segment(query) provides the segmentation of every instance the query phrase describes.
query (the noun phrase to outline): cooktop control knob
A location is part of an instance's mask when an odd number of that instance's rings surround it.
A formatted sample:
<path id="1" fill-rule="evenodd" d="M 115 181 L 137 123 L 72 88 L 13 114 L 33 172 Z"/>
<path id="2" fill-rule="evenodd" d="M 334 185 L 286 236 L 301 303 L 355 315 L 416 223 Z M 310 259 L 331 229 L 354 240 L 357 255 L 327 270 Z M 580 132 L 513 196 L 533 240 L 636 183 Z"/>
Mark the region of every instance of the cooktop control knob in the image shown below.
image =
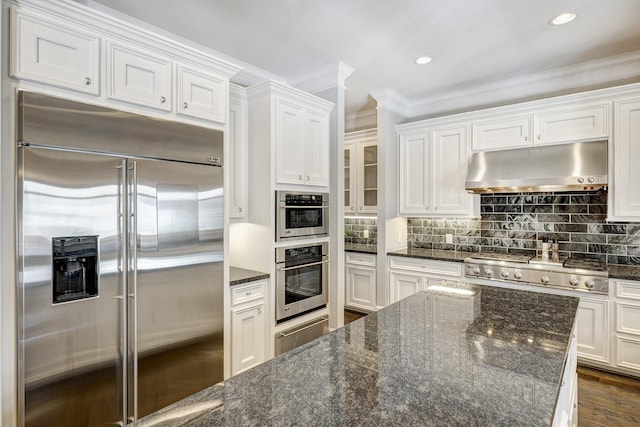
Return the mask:
<path id="1" fill-rule="evenodd" d="M 590 279 L 589 279 L 585 281 L 585 287 L 589 289 L 592 289 L 595 285 L 594 281 Z"/>
<path id="2" fill-rule="evenodd" d="M 588 180 L 589 183 L 593 183 L 595 180 L 595 178 L 593 177 L 589 177 Z"/>
<path id="3" fill-rule="evenodd" d="M 577 287 L 579 284 L 579 280 L 576 278 L 574 277 L 569 280 L 569 284 L 574 287 Z"/>
<path id="4" fill-rule="evenodd" d="M 582 183 L 584 182 L 584 178 L 580 177 L 577 179 L 578 183 Z"/>
<path id="5" fill-rule="evenodd" d="M 473 271 L 474 274 L 480 274 L 481 269 L 480 268 L 479 266 L 474 266 L 472 271 Z"/>
<path id="6" fill-rule="evenodd" d="M 546 285 L 547 284 L 548 284 L 550 280 L 549 276 L 544 275 L 540 277 L 542 278 L 540 279 L 542 283 Z"/>
<path id="7" fill-rule="evenodd" d="M 518 280 L 522 278 L 522 272 L 520 270 L 516 270 L 513 275 L 515 279 L 519 279 Z"/>
<path id="8" fill-rule="evenodd" d="M 485 268 L 484 273 L 486 277 L 492 277 L 493 275 L 493 271 L 491 269 L 487 268 Z"/>
<path id="9" fill-rule="evenodd" d="M 502 278 L 506 279 L 507 278 L 509 277 L 509 271 L 507 270 L 502 270 L 501 273 Z"/>

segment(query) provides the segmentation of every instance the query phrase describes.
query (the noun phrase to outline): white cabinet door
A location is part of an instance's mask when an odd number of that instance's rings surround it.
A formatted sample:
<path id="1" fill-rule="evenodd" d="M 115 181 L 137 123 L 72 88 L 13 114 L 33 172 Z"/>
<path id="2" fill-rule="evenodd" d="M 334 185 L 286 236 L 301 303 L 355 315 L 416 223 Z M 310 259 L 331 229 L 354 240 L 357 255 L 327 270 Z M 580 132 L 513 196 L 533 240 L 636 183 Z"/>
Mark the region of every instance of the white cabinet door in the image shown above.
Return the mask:
<path id="1" fill-rule="evenodd" d="M 355 213 L 356 185 L 357 180 L 356 175 L 357 168 L 356 161 L 356 150 L 354 144 L 344 144 L 344 151 L 344 213 L 347 214 L 351 214 Z"/>
<path id="2" fill-rule="evenodd" d="M 246 91 L 242 88 L 233 85 L 230 90 L 230 96 L 228 120 L 228 124 L 229 152 L 227 160 L 230 166 L 229 201 L 230 205 L 229 214 L 230 218 L 240 218 L 248 216 L 247 209 L 247 146 L 248 142 L 247 137 L 248 133 L 247 104 Z"/>
<path id="3" fill-rule="evenodd" d="M 346 265 L 346 306 L 370 310 L 374 310 L 376 306 L 376 274 L 375 267 L 359 267 Z"/>
<path id="4" fill-rule="evenodd" d="M 598 138 L 608 138 L 609 134 L 609 117 L 610 103 L 597 105 L 581 106 L 540 112 L 535 114 L 536 134 L 534 143 L 547 144 L 576 141 L 581 140 L 588 140 Z"/>
<path id="5" fill-rule="evenodd" d="M 613 153 L 610 152 L 611 160 L 613 164 L 610 168 L 613 172 L 613 182 L 610 182 L 609 190 L 610 198 L 608 220 L 626 220 L 637 221 L 640 217 L 640 169 L 638 165 L 640 161 L 640 112 L 640 98 L 631 100 L 614 102 L 614 128 Z"/>
<path id="6" fill-rule="evenodd" d="M 467 131 L 466 126 L 442 130 L 436 129 L 433 134 L 433 151 L 434 161 L 432 162 L 434 173 L 433 183 L 434 209 L 439 214 L 470 214 L 470 207 L 473 202 L 473 196 L 465 191 L 465 181 L 470 154 L 468 147 Z"/>
<path id="7" fill-rule="evenodd" d="M 303 143 L 304 133 L 303 129 L 304 111 L 300 105 L 278 98 L 276 101 L 276 123 L 275 127 L 276 141 L 276 179 L 278 183 L 289 184 L 304 184 L 304 151 Z"/>
<path id="8" fill-rule="evenodd" d="M 423 276 L 391 271 L 390 274 L 391 298 L 391 303 L 395 302 L 414 294 L 423 289 Z"/>
<path id="9" fill-rule="evenodd" d="M 432 158 L 431 147 L 432 149 L 430 133 L 415 135 L 406 135 L 400 134 L 399 145 L 399 156 L 400 160 L 399 169 L 400 178 L 399 191 L 400 189 L 399 213 L 403 215 L 420 214 L 432 211 L 431 201 L 432 171 L 430 159 Z"/>
<path id="10" fill-rule="evenodd" d="M 224 123 L 226 120 L 227 96 L 227 79 L 180 65 L 178 68 L 178 104 L 176 110 L 179 114 L 192 117 Z"/>
<path id="11" fill-rule="evenodd" d="M 378 166 L 378 157 L 377 142 L 373 142 L 361 143 L 357 144 L 358 173 L 357 180 L 358 191 L 356 199 L 358 204 L 357 209 L 358 213 L 367 214 L 374 214 L 377 212 L 378 190 L 377 176 Z"/>
<path id="12" fill-rule="evenodd" d="M 232 333 L 231 337 L 232 345 L 231 362 L 232 376 L 261 363 L 265 360 L 265 334 L 266 336 L 264 309 L 264 302 L 244 307 L 238 308 L 232 310 L 231 323 Z"/>
<path id="13" fill-rule="evenodd" d="M 577 345 L 579 357 L 590 360 L 602 363 L 609 363 L 609 320 L 608 299 L 592 299 L 584 297 L 580 299 L 576 322 L 578 326 L 577 335 Z"/>
<path id="14" fill-rule="evenodd" d="M 18 78 L 28 79 L 82 92 L 98 95 L 100 87 L 100 39 L 77 28 L 72 28 L 33 16 L 28 16 L 14 10 L 11 19 L 11 75 Z"/>
<path id="15" fill-rule="evenodd" d="M 329 119 L 328 115 L 311 110 L 306 110 L 304 117 L 304 145 L 303 149 L 304 163 L 304 184 L 318 186 L 329 186 Z"/>
<path id="16" fill-rule="evenodd" d="M 472 149 L 476 151 L 515 148 L 530 145 L 531 141 L 532 116 L 526 114 L 526 116 L 499 118 L 472 123 Z"/>
<path id="17" fill-rule="evenodd" d="M 172 65 L 169 60 L 115 44 L 110 44 L 110 98 L 122 101 L 166 111 L 171 111 L 172 101 Z"/>

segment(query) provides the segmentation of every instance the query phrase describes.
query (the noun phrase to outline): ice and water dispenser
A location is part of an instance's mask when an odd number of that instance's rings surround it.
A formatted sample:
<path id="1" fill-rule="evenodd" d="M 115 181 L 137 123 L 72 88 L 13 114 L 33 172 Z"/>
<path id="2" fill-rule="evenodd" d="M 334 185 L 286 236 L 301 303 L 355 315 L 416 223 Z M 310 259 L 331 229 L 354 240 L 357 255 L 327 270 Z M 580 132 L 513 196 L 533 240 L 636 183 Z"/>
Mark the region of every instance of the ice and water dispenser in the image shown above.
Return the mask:
<path id="1" fill-rule="evenodd" d="M 98 295 L 98 236 L 75 236 L 71 237 L 52 237 L 53 275 L 53 304 L 94 297 Z"/>

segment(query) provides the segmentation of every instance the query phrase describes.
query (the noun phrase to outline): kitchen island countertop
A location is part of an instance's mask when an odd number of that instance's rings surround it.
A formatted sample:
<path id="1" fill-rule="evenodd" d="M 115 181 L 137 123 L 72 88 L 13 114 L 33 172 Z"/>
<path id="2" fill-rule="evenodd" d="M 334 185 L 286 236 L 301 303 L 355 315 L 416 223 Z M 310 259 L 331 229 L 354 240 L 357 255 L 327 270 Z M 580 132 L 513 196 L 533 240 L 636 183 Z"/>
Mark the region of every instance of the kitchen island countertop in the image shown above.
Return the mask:
<path id="1" fill-rule="evenodd" d="M 441 289 L 433 288 L 420 292 L 355 321 L 320 338 L 266 362 L 142 419 L 139 425 L 186 426 L 240 425 L 246 426 L 345 425 L 549 426 L 552 421 L 579 298 L 535 293 L 484 286 L 458 285 L 451 283 Z"/>

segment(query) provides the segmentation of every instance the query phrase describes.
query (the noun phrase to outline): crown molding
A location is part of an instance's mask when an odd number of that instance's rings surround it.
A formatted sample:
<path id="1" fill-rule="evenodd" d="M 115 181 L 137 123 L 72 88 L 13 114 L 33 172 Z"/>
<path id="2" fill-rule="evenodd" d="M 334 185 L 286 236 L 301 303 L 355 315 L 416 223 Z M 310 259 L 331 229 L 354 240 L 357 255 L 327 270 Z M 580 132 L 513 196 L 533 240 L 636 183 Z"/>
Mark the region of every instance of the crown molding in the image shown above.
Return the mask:
<path id="1" fill-rule="evenodd" d="M 378 110 L 382 109 L 386 109 L 394 111 L 406 117 L 410 110 L 411 102 L 408 98 L 402 95 L 398 92 L 390 88 L 385 88 L 372 91 L 370 94 L 376 101 Z"/>
<path id="2" fill-rule="evenodd" d="M 315 72 L 297 79 L 288 79 L 291 85 L 302 90 L 312 93 L 318 93 L 335 88 L 345 89 L 345 81 L 356 69 L 342 61 L 339 61 L 320 68 Z"/>
<path id="3" fill-rule="evenodd" d="M 452 91 L 439 95 L 413 100 L 409 103 L 408 112 L 410 117 L 433 115 L 450 111 L 459 111 L 482 106 L 503 104 L 524 99 L 541 98 L 564 92 L 575 92 L 609 84 L 614 85 L 621 81 L 627 81 L 631 79 L 640 79 L 640 50 L 627 53 L 526 75 L 464 89 Z"/>

